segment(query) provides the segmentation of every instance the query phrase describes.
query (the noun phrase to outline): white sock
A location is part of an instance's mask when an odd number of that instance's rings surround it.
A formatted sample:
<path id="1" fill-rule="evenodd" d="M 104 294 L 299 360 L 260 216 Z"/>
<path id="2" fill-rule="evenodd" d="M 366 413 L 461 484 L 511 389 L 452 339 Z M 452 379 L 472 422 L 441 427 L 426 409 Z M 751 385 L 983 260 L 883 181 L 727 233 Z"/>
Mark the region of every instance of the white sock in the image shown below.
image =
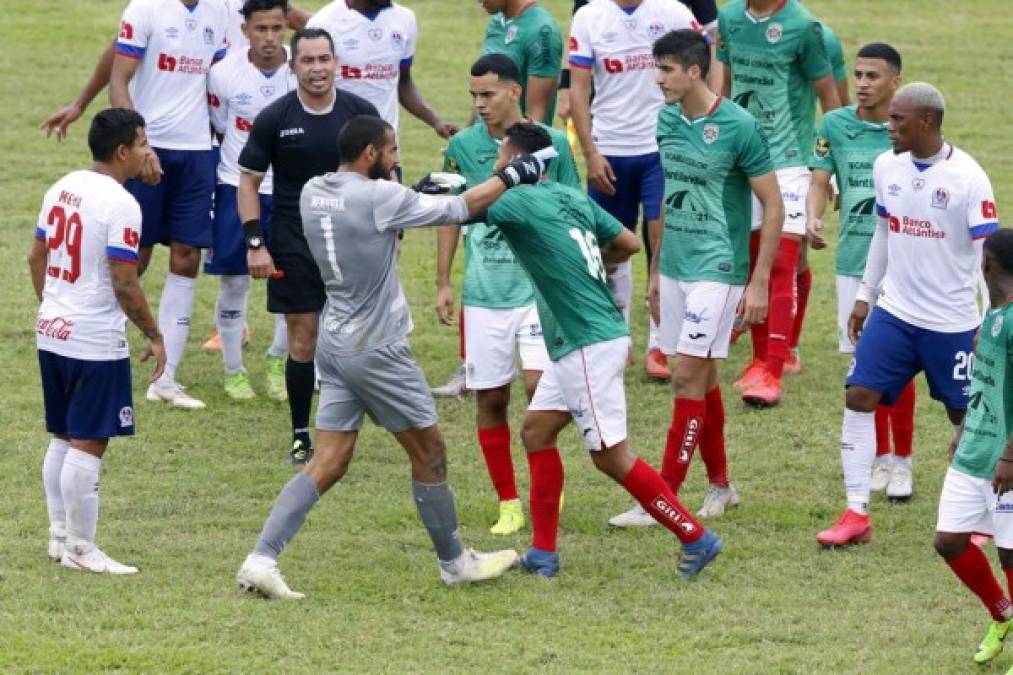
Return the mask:
<path id="1" fill-rule="evenodd" d="M 659 348 L 659 344 L 660 328 L 658 324 L 653 321 L 653 319 L 649 318 L 649 327 L 647 351 L 649 352 Z"/>
<path id="2" fill-rule="evenodd" d="M 902 457 L 893 455 L 893 463 L 896 465 L 903 465 L 910 469 L 912 465 L 911 458 L 910 456 L 906 457 Z"/>
<path id="3" fill-rule="evenodd" d="M 164 378 L 174 381 L 176 371 L 182 359 L 189 331 L 196 280 L 168 272 L 160 301 L 158 319 L 159 329 L 163 335 L 167 361 Z"/>
<path id="4" fill-rule="evenodd" d="M 628 260 L 621 263 L 606 266 L 607 278 L 608 285 L 615 301 L 622 313 L 625 321 L 629 325 L 633 281 L 632 276 L 632 262 Z"/>
<path id="5" fill-rule="evenodd" d="M 875 423 L 875 412 L 858 412 L 845 408 L 841 438 L 841 459 L 844 473 L 848 508 L 862 514 L 867 514 L 870 491 L 871 469 L 876 456 Z"/>
<path id="6" fill-rule="evenodd" d="M 286 319 L 284 314 L 273 314 L 274 320 L 274 331 L 273 340 L 268 350 L 268 355 L 275 357 L 287 357 L 288 353 L 288 336 Z"/>
<path id="7" fill-rule="evenodd" d="M 216 325 L 220 338 L 225 374 L 231 374 L 243 369 L 242 354 L 242 336 L 246 320 L 247 302 L 251 283 L 249 275 L 227 275 L 221 277 L 216 309 L 215 313 Z"/>
<path id="8" fill-rule="evenodd" d="M 99 505 L 99 479 L 100 459 L 71 447 L 67 452 L 60 478 L 60 483 L 66 510 L 67 545 L 78 553 L 87 553 L 94 545 Z"/>
<path id="9" fill-rule="evenodd" d="M 45 455 L 43 465 L 43 482 L 51 533 L 55 536 L 63 536 L 65 529 L 66 515 L 60 481 L 61 474 L 65 458 L 69 448 L 69 442 L 53 437 L 50 442 Z"/>

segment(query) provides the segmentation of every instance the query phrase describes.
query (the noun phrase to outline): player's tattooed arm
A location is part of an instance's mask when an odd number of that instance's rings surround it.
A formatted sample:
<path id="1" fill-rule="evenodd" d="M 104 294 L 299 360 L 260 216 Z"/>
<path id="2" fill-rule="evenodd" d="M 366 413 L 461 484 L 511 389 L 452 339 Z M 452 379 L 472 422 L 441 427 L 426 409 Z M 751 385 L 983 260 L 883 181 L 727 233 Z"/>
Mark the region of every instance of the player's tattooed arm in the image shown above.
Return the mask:
<path id="1" fill-rule="evenodd" d="M 140 359 L 143 363 L 150 358 L 155 358 L 155 367 L 151 375 L 151 381 L 158 379 L 164 371 L 166 360 L 163 339 L 140 284 L 136 263 L 114 260 L 110 260 L 110 269 L 113 288 L 117 301 L 129 320 L 148 338 L 148 345 Z"/>
<path id="2" fill-rule="evenodd" d="M 45 240 L 35 239 L 31 250 L 28 257 L 28 263 L 31 275 L 32 283 L 37 297 L 41 302 L 42 298 L 45 280 L 45 270 L 47 259 L 48 246 Z"/>
<path id="3" fill-rule="evenodd" d="M 75 100 L 43 121 L 39 128 L 45 130 L 47 138 L 55 131 L 58 141 L 62 142 L 66 139 L 68 127 L 80 118 L 93 100 L 109 83 L 111 75 L 114 56 L 114 44 L 110 43 L 102 53 L 96 65 L 90 78 Z"/>

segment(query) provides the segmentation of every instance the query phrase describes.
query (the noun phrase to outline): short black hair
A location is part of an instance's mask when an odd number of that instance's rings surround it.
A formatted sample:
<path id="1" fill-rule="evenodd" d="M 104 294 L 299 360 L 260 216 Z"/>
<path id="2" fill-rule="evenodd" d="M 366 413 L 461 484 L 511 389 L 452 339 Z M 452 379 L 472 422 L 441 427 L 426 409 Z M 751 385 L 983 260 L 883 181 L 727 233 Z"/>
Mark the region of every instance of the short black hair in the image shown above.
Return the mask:
<path id="1" fill-rule="evenodd" d="M 334 41 L 329 32 L 321 28 L 311 27 L 297 30 L 292 36 L 290 44 L 291 57 L 294 60 L 297 54 L 297 46 L 300 41 L 304 39 L 311 39 L 326 38 L 330 46 L 331 54 L 335 53 Z"/>
<path id="2" fill-rule="evenodd" d="M 686 70 L 695 64 L 699 67 L 702 79 L 707 77 L 711 63 L 710 47 L 705 37 L 697 31 L 689 29 L 681 29 L 668 32 L 656 41 L 653 46 L 653 55 L 656 61 L 662 58 L 670 58 Z"/>
<path id="3" fill-rule="evenodd" d="M 146 126 L 145 120 L 137 111 L 123 108 L 110 108 L 101 111 L 94 116 L 88 134 L 88 144 L 94 161 L 104 162 L 110 160 L 117 149 L 122 145 L 133 147 L 138 135 L 138 129 Z"/>
<path id="4" fill-rule="evenodd" d="M 888 63 L 897 73 L 901 73 L 902 63 L 902 59 L 900 53 L 894 48 L 888 44 L 884 43 L 869 43 L 860 48 L 857 54 L 857 58 L 880 59 Z"/>
<path id="5" fill-rule="evenodd" d="M 270 11 L 274 9 L 281 9 L 286 16 L 291 9 L 288 0 L 245 0 L 245 1 L 239 13 L 243 15 L 244 19 L 249 20 L 254 13 L 264 11 Z"/>
<path id="6" fill-rule="evenodd" d="M 474 77 L 480 77 L 491 73 L 497 75 L 501 81 L 510 82 L 520 82 L 520 76 L 519 70 L 515 62 L 509 56 L 499 53 L 491 53 L 482 56 L 473 64 L 470 73 Z"/>
<path id="7" fill-rule="evenodd" d="M 537 123 L 520 122 L 510 127 L 505 131 L 505 140 L 518 150 L 530 154 L 551 146 L 553 141 L 547 130 Z"/>
<path id="8" fill-rule="evenodd" d="M 1006 273 L 1013 274 L 1013 229 L 1007 228 L 1002 228 L 997 230 L 987 237 L 984 242 L 984 248 L 993 258 Z"/>
<path id="9" fill-rule="evenodd" d="M 371 145 L 378 150 L 382 148 L 387 138 L 388 131 L 393 132 L 393 127 L 388 123 L 380 118 L 368 115 L 357 115 L 344 124 L 339 134 L 338 141 L 339 160 L 343 163 L 351 163 L 358 159 L 365 149 Z"/>

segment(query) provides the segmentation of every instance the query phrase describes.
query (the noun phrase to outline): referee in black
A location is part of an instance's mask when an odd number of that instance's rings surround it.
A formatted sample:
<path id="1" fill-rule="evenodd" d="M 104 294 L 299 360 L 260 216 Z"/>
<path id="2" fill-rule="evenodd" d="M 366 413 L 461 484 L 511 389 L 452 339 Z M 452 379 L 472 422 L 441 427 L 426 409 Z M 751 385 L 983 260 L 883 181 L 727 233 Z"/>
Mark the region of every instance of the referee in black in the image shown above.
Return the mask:
<path id="1" fill-rule="evenodd" d="M 320 314 L 325 301 L 325 288 L 303 233 L 299 205 L 301 191 L 308 179 L 335 170 L 339 163 L 337 138 L 345 122 L 358 115 L 380 116 L 375 107 L 364 99 L 335 88 L 336 62 L 333 40 L 324 29 L 306 28 L 296 31 L 291 40 L 291 68 L 297 79 L 297 88 L 265 108 L 254 120 L 251 134 L 239 158 L 241 173 L 238 194 L 238 208 L 246 240 L 250 273 L 255 278 L 267 279 L 267 311 L 286 315 L 290 352 L 286 365 L 286 382 L 293 434 L 290 461 L 304 465 L 313 455 L 309 424 L 315 376 L 313 362 Z M 273 170 L 273 201 L 270 232 L 261 229 L 258 189 L 268 168 Z"/>

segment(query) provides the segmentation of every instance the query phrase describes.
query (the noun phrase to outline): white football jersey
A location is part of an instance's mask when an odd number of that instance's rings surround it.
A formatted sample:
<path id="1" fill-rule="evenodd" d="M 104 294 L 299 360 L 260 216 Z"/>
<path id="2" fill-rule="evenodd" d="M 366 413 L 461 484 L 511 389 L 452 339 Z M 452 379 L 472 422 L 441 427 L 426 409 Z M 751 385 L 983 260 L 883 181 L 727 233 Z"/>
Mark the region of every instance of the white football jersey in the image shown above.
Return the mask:
<path id="1" fill-rule="evenodd" d="M 929 166 L 915 164 L 910 153 L 896 155 L 888 151 L 877 158 L 873 171 L 878 215 L 888 221 L 888 257 L 882 295 L 877 304 L 902 320 L 920 328 L 947 333 L 967 331 L 979 326 L 980 316 L 976 301 L 980 271 L 980 250 L 972 243 L 998 229 L 998 216 L 992 187 L 986 174 L 973 158 L 961 150 L 947 144 L 943 158 Z"/>
<path id="2" fill-rule="evenodd" d="M 238 158 L 248 138 L 255 118 L 267 105 L 296 88 L 296 81 L 287 61 L 274 71 L 269 73 L 264 72 L 255 67 L 249 58 L 249 48 L 234 50 L 223 60 L 212 67 L 208 79 L 208 98 L 212 127 L 223 136 L 218 174 L 218 182 L 238 187 L 239 173 Z M 272 194 L 272 173 L 270 169 L 265 175 L 259 191 L 264 194 Z"/>
<path id="3" fill-rule="evenodd" d="M 222 0 L 226 6 L 227 14 L 225 32 L 225 46 L 230 53 L 234 50 L 238 50 L 248 46 L 249 42 L 242 30 L 245 19 L 241 11 L 244 4 L 244 0 Z"/>
<path id="4" fill-rule="evenodd" d="M 612 0 L 593 1 L 580 8 L 573 16 L 569 41 L 569 62 L 572 67 L 592 70 L 595 95 L 592 104 L 592 132 L 596 146 L 603 155 L 630 156 L 652 153 L 658 150 L 656 138 L 657 120 L 664 98 L 655 80 L 655 66 L 652 51 L 653 42 L 665 34 L 676 29 L 696 29 L 711 39 L 682 2 L 670 0 L 645 0 L 631 12 L 625 11 Z"/>
<path id="5" fill-rule="evenodd" d="M 43 299 L 36 318 L 36 340 L 39 349 L 81 360 L 114 360 L 129 357 L 125 328 L 126 318 L 117 301 L 112 287 L 109 259 L 137 263 L 141 226 L 141 210 L 136 200 L 114 178 L 89 170 L 79 170 L 66 175 L 49 189 L 44 198 L 36 229 L 36 238 L 48 243 Z"/>
<path id="6" fill-rule="evenodd" d="M 373 104 L 382 118 L 397 130 L 399 115 L 398 86 L 401 70 L 410 67 L 413 61 L 417 35 L 416 17 L 412 11 L 396 3 L 370 17 L 348 7 L 345 0 L 334 0 L 311 17 L 307 26 L 326 29 L 334 41 L 338 64 L 337 87 L 361 97 Z"/>
<path id="7" fill-rule="evenodd" d="M 145 119 L 147 136 L 151 145 L 158 148 L 181 150 L 209 150 L 211 146 L 207 101 L 207 74 L 213 62 L 224 57 L 227 11 L 222 0 L 200 0 L 191 10 L 181 2 L 161 0 L 131 0 L 123 15 L 115 48 L 118 55 L 140 60 L 140 64 L 129 85 L 129 92 L 135 108 Z"/>

